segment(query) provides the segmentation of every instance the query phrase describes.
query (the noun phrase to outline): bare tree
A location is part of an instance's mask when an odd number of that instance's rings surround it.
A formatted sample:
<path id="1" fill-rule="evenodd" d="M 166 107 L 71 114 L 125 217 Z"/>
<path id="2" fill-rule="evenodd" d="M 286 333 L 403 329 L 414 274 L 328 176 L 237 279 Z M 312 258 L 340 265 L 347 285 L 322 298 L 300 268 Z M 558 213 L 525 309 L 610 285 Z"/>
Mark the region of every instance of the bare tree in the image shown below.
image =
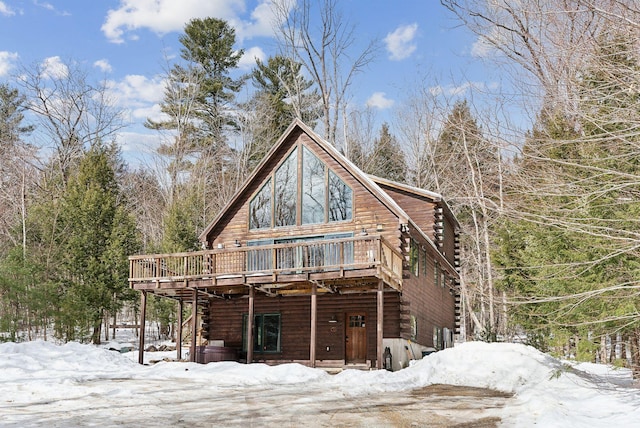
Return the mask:
<path id="1" fill-rule="evenodd" d="M 463 336 L 492 338 L 497 334 L 505 334 L 505 308 L 500 303 L 496 289 L 494 268 L 491 253 L 493 249 L 493 231 L 500 220 L 502 203 L 503 150 L 500 126 L 490 112 L 475 110 L 473 102 L 464 101 L 456 96 L 448 96 L 435 84 L 430 85 L 424 80 L 419 90 L 413 92 L 397 114 L 396 125 L 407 145 L 411 184 L 439 193 L 444 197 L 461 224 L 461 293 L 465 316 Z"/>
<path id="2" fill-rule="evenodd" d="M 26 106 L 26 98 L 15 89 L 3 84 L 0 88 L 0 202 L 0 248 L 4 249 L 8 246 L 16 246 L 21 244 L 23 248 L 23 257 L 26 250 L 26 221 L 27 195 L 32 187 L 37 176 L 37 171 L 33 166 L 36 157 L 35 148 L 29 145 L 24 141 L 24 137 L 33 131 L 33 126 L 23 124 Z M 15 227 L 18 222 L 22 224 L 21 231 L 22 239 L 15 233 Z M 5 252 L 0 250 L 0 254 Z"/>
<path id="3" fill-rule="evenodd" d="M 165 84 L 164 101 L 161 106 L 161 110 L 165 118 L 158 120 L 148 118 L 145 123 L 146 127 L 161 132 L 162 143 L 157 151 L 159 155 L 168 159 L 167 169 L 169 176 L 168 189 L 169 203 L 179 196 L 180 189 L 188 178 L 188 172 L 198 148 L 196 142 L 197 124 L 194 120 L 198 107 L 198 97 L 202 76 L 192 66 L 171 68 L 167 65 Z"/>
<path id="4" fill-rule="evenodd" d="M 570 331 L 576 341 L 590 341 L 592 336 L 602 336 L 601 347 L 619 332 L 629 336 L 637 349 L 638 338 L 637 313 L 639 279 L 635 267 L 640 259 L 640 236 L 636 230 L 640 182 L 637 163 L 639 155 L 640 68 L 637 54 L 640 43 L 640 11 L 636 2 L 628 0 L 591 1 L 569 0 L 507 2 L 461 1 L 441 1 L 479 36 L 479 40 L 499 55 L 490 58 L 495 61 L 500 60 L 506 71 L 517 71 L 513 83 L 524 94 L 535 97 L 520 100 L 537 110 L 535 123 L 514 159 L 514 169 L 509 173 L 508 191 L 499 208 L 509 223 L 500 232 L 499 269 L 502 285 L 521 294 L 514 298 L 513 313 L 533 331 Z M 533 93 L 523 83 L 537 83 Z"/>
<path id="5" fill-rule="evenodd" d="M 125 126 L 121 110 L 115 107 L 115 102 L 111 98 L 105 81 L 94 83 L 89 81 L 87 72 L 81 68 L 79 64 L 73 61 L 63 62 L 56 58 L 35 65 L 31 68 L 23 67 L 20 77 L 18 82 L 29 100 L 27 107 L 35 116 L 36 124 L 43 140 L 42 145 L 53 150 L 52 161 L 56 163 L 65 184 L 69 176 L 70 169 L 76 165 L 84 150 L 94 142 L 109 143 L 115 141 L 116 133 Z"/>
<path id="6" fill-rule="evenodd" d="M 276 18 L 278 39 L 283 56 L 291 58 L 303 65 L 317 85 L 321 96 L 323 113 L 322 118 L 323 134 L 332 144 L 336 143 L 339 125 L 349 100 L 349 89 L 355 76 L 374 59 L 378 46 L 377 41 L 371 41 L 360 51 L 356 51 L 355 27 L 346 21 L 338 8 L 338 0 L 323 0 L 319 2 L 304 0 L 297 2 L 290 0 L 278 0 L 273 2 L 274 11 Z"/>
<path id="7" fill-rule="evenodd" d="M 516 2 L 503 0 L 489 2 L 482 0 L 440 0 L 442 4 L 451 11 L 473 32 L 478 35 L 476 50 L 478 56 L 484 56 L 494 63 L 499 62 L 504 66 L 503 70 L 511 72 L 520 90 L 538 100 L 533 107 L 539 109 L 541 100 L 545 105 L 564 106 L 575 99 L 573 80 L 579 70 L 584 67 L 586 55 L 593 47 L 595 38 L 603 31 L 628 19 L 637 22 L 637 8 L 630 7 L 636 3 L 628 0 L 589 1 L 585 0 L 525 0 Z M 611 20 L 618 16 L 624 16 L 625 20 Z"/>

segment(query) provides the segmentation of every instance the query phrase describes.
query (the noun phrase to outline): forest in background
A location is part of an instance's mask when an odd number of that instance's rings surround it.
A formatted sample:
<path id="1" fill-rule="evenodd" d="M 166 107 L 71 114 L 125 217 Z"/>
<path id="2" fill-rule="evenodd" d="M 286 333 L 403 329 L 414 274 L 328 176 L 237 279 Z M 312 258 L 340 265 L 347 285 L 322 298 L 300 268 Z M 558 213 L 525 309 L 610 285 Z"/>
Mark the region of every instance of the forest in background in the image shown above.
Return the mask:
<path id="1" fill-rule="evenodd" d="M 490 54 L 483 59 L 502 72 L 508 90 L 485 93 L 474 87 L 465 98 L 444 95 L 428 75 L 414 85 L 389 122 L 380 124 L 371 111 L 355 111 L 349 104 L 351 87 L 377 54 L 379 41 L 373 40 L 361 51 L 353 50 L 356 28 L 341 14 L 337 0 L 301 1 L 292 11 L 276 0 L 273 4 L 283 23 L 277 30 L 278 54 L 257 65 L 247 76 L 237 72 L 241 52 L 235 49 L 235 31 L 227 22 L 212 18 L 191 20 L 185 27 L 180 58 L 167 64 L 161 120 L 148 119 L 145 125 L 163 143 L 146 166 L 130 167 L 114 141 L 126 127 L 126 119 L 110 99 L 108 87 L 71 59 L 58 74 L 47 73 L 44 65 L 24 66 L 14 78 L 0 84 L 0 330 L 3 340 L 19 341 L 50 335 L 59 339 L 100 342 L 106 323 L 125 307 L 136 307 L 138 296 L 128 288 L 128 254 L 170 252 L 198 249 L 197 235 L 212 220 L 295 117 L 305 121 L 365 172 L 442 194 L 461 223 L 462 338 L 486 340 L 519 340 L 560 355 L 623 364 L 639 361 L 640 321 L 640 7 L 632 0 L 523 0 L 517 3 L 476 0 L 441 0 L 441 5 L 472 32 Z M 172 301 L 154 300 L 149 313 L 165 327 L 176 323 Z M 321 17 L 322 26 L 310 25 L 310 16 Z"/>

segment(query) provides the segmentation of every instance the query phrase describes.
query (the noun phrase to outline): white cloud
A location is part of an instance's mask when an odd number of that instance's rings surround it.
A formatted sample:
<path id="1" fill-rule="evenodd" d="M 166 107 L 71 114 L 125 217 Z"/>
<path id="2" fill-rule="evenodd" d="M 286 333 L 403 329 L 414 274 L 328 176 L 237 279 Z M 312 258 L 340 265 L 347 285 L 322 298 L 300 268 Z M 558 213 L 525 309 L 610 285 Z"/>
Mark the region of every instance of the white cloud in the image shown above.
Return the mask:
<path id="1" fill-rule="evenodd" d="M 130 33 L 136 30 L 145 29 L 160 34 L 176 31 L 182 31 L 186 23 L 194 18 L 214 17 L 228 21 L 237 31 L 236 35 L 239 41 L 255 36 L 272 34 L 271 25 L 273 18 L 270 6 L 271 0 L 261 0 L 252 13 L 250 21 L 243 21 L 240 16 L 246 12 L 244 0 L 184 0 L 180 1 L 170 0 L 120 0 L 119 7 L 109 10 L 101 28 L 106 37 L 113 43 L 123 43 L 126 35 L 129 40 L 137 38 L 135 34 Z"/>
<path id="2" fill-rule="evenodd" d="M 380 109 L 386 109 L 392 107 L 395 101 L 387 98 L 385 92 L 374 92 L 369 98 L 366 102 L 367 107 L 374 107 Z"/>
<path id="3" fill-rule="evenodd" d="M 148 78 L 142 75 L 127 75 L 122 81 L 118 82 L 113 81 L 109 82 L 109 87 L 118 100 L 119 105 L 124 105 L 131 102 L 154 103 L 159 102 L 164 98 L 165 80 L 161 77 Z"/>
<path id="4" fill-rule="evenodd" d="M 277 18 L 274 13 L 274 9 L 272 5 L 272 0 L 261 0 L 257 7 L 251 12 L 251 21 L 243 21 L 238 25 L 236 25 L 236 34 L 239 40 L 250 39 L 253 37 L 262 36 L 272 36 L 274 27 L 278 25 Z M 290 1 L 283 6 L 292 7 L 295 3 Z"/>
<path id="5" fill-rule="evenodd" d="M 265 52 L 259 47 L 251 47 L 245 51 L 238 64 L 238 67 L 243 70 L 248 70 L 252 68 L 256 65 L 256 58 L 264 62 L 266 58 Z"/>
<path id="6" fill-rule="evenodd" d="M 63 62 L 59 56 L 47 57 L 42 63 L 42 77 L 47 78 L 57 79 L 61 79 L 67 77 L 69 72 L 67 65 Z"/>
<path id="7" fill-rule="evenodd" d="M 14 63 L 18 58 L 18 54 L 6 51 L 0 51 L 0 77 L 7 75 L 14 65 Z"/>
<path id="8" fill-rule="evenodd" d="M 157 133 L 149 134 L 130 132 L 120 132 L 117 136 L 117 141 L 124 152 L 143 153 L 154 153 L 159 146 L 161 141 Z"/>
<path id="9" fill-rule="evenodd" d="M 465 94 L 470 91 L 475 90 L 485 91 L 488 90 L 494 90 L 498 88 L 498 84 L 494 82 L 487 84 L 483 82 L 466 82 L 460 85 L 436 86 L 429 88 L 429 92 L 434 96 L 444 95 L 451 96 L 460 96 Z"/>
<path id="10" fill-rule="evenodd" d="M 403 25 L 387 35 L 384 39 L 385 44 L 391 60 L 402 60 L 408 57 L 416 50 L 417 46 L 414 42 L 414 40 L 417 34 L 418 26 L 417 22 L 409 25 Z"/>
<path id="11" fill-rule="evenodd" d="M 165 82 L 164 78 L 160 77 L 149 78 L 141 75 L 129 75 L 120 81 L 109 81 L 107 84 L 110 94 L 116 104 L 128 111 L 130 116 L 135 119 L 142 119 L 151 118 L 157 120 L 163 118 L 159 105 L 164 97 Z"/>
<path id="12" fill-rule="evenodd" d="M 15 15 L 15 11 L 8 6 L 5 2 L 1 1 L 0 2 L 0 15 L 8 16 L 12 16 Z"/>
<path id="13" fill-rule="evenodd" d="M 102 71 L 106 73 L 110 73 L 113 69 L 108 60 L 104 59 L 100 59 L 100 60 L 95 61 L 93 65 L 98 68 Z"/>
<path id="14" fill-rule="evenodd" d="M 473 57 L 482 58 L 486 58 L 491 56 L 495 48 L 482 37 L 479 37 L 473 44 L 470 52 Z"/>
<path id="15" fill-rule="evenodd" d="M 34 4 L 48 10 L 54 11 L 55 10 L 54 6 L 50 3 L 46 2 L 39 2 L 36 0 L 34 2 Z"/>
<path id="16" fill-rule="evenodd" d="M 54 5 L 48 2 L 40 2 L 36 0 L 33 0 L 34 5 L 35 5 L 49 11 L 53 12 L 58 15 L 63 16 L 68 16 L 72 15 L 69 12 L 65 11 L 57 10 Z"/>

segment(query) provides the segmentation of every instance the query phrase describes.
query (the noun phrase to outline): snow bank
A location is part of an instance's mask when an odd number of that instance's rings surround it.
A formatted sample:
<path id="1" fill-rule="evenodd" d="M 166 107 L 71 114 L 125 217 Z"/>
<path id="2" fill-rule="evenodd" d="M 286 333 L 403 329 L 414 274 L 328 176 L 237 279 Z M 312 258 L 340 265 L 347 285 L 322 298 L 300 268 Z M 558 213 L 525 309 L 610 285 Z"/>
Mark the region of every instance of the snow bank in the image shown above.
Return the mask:
<path id="1" fill-rule="evenodd" d="M 298 364 L 286 364 L 275 366 L 270 366 L 259 363 L 248 365 L 235 362 L 222 362 L 205 364 L 170 362 L 161 362 L 149 367 L 145 377 L 152 376 L 171 378 L 196 378 L 205 379 L 210 383 L 223 387 L 234 386 L 284 385 L 310 382 L 330 377 L 327 373 L 321 370 L 314 369 Z"/>
<path id="2" fill-rule="evenodd" d="M 613 423 L 621 427 L 637 426 L 640 416 L 640 390 L 632 387 L 631 372 L 625 369 L 612 370 L 610 366 L 567 364 L 540 352 L 534 348 L 517 344 L 490 344 L 479 342 L 470 342 L 447 350 L 432 354 L 399 374 L 416 385 L 438 383 L 490 388 L 515 394 L 511 404 L 505 408 L 503 419 L 516 426 L 530 426 L 535 424 L 547 427 L 588 426 L 608 426 Z"/>
<path id="3" fill-rule="evenodd" d="M 180 362 L 163 362 L 150 366 L 139 365 L 132 360 L 132 353 L 122 354 L 94 346 L 71 343 L 59 345 L 41 341 L 0 344 L 0 395 L 7 406 L 52 402 L 61 397 L 109 396 L 112 405 L 132 406 L 129 395 L 118 380 L 135 379 L 144 383 L 171 380 L 172 393 L 179 393 L 179 388 L 193 388 L 201 385 L 209 390 L 214 389 L 242 391 L 244 387 L 259 387 L 269 391 L 284 388 L 294 391 L 302 397 L 311 399 L 319 390 L 341 397 L 404 391 L 434 384 L 445 384 L 489 388 L 514 394 L 501 413 L 506 426 L 573 426 L 608 427 L 614 424 L 620 427 L 635 426 L 640 419 L 640 391 L 633 387 L 630 371 L 600 365 L 564 363 L 525 345 L 471 342 L 429 355 L 412 366 L 399 372 L 347 370 L 335 376 L 297 364 L 270 366 L 259 364 L 244 365 L 233 362 L 212 363 L 207 365 Z"/>

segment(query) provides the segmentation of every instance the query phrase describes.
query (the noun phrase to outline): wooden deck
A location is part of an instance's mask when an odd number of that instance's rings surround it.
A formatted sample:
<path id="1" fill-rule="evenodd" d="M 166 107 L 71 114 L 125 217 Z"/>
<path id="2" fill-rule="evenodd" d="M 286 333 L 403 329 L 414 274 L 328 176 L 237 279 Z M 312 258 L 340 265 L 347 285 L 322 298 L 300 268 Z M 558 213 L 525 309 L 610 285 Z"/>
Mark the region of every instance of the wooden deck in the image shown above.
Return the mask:
<path id="1" fill-rule="evenodd" d="M 377 289 L 378 280 L 383 280 L 385 286 L 397 290 L 402 289 L 403 256 L 382 237 L 376 235 L 259 246 L 235 246 L 228 248 L 169 254 L 138 255 L 129 257 L 130 264 L 129 283 L 132 288 L 179 298 L 191 296 L 191 290 L 196 288 L 212 295 L 224 296 L 243 295 L 248 293 L 248 286 L 254 286 L 256 290 L 272 295 L 307 294 L 312 284 L 318 285 L 318 292 L 359 292 Z"/>

